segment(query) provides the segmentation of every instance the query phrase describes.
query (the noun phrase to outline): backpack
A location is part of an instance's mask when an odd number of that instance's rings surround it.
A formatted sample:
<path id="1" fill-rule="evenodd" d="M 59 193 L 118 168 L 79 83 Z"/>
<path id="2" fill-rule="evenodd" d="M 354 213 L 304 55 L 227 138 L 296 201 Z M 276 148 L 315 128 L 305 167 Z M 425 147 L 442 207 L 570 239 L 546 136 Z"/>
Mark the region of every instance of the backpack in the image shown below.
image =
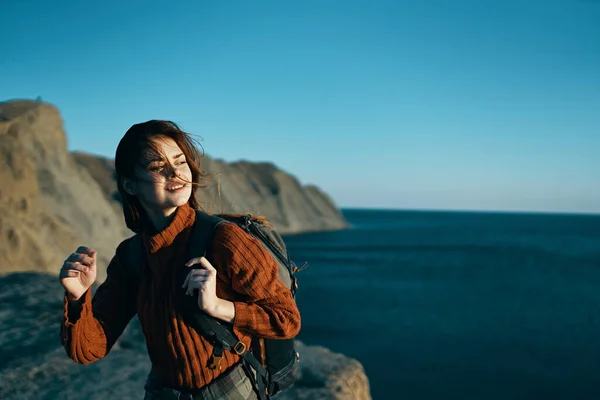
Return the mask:
<path id="1" fill-rule="evenodd" d="M 199 309 L 194 297 L 185 296 L 181 293 L 184 298 L 182 313 L 187 322 L 215 347 L 208 368 L 217 369 L 224 351 L 232 351 L 240 357 L 244 366 L 250 370 L 249 375 L 262 400 L 265 400 L 291 387 L 298 380 L 299 366 L 299 355 L 295 349 L 295 339 L 253 339 L 249 349 L 235 336 L 231 325 L 210 316 Z M 220 223 L 234 223 L 246 232 L 256 238 L 273 257 L 278 265 L 278 278 L 291 292 L 294 299 L 298 286 L 295 274 L 305 268 L 307 264 L 299 268 L 291 261 L 282 237 L 272 228 L 261 220 L 250 215 L 231 215 L 225 214 L 211 215 L 196 209 L 196 219 L 188 241 L 188 259 L 203 256 L 210 245 L 215 230 Z M 128 251 L 130 268 L 136 268 L 134 279 L 139 280 L 141 272 L 142 243 L 140 235 L 135 235 L 131 241 Z M 182 268 L 182 273 L 188 273 Z"/>

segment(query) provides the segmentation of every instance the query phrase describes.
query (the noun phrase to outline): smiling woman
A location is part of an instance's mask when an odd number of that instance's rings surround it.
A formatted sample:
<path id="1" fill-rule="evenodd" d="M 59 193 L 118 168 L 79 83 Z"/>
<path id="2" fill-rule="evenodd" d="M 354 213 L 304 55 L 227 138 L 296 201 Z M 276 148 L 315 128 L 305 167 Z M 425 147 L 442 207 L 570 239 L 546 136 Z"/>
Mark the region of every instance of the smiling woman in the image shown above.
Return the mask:
<path id="1" fill-rule="evenodd" d="M 153 120 L 143 123 L 133 125 L 124 136 L 118 146 L 115 159 L 115 167 L 117 174 L 117 185 L 123 200 L 125 219 L 128 227 L 136 233 L 141 231 L 143 221 L 151 221 L 157 229 L 163 228 L 177 207 L 189 202 L 193 208 L 198 208 L 195 192 L 197 188 L 203 186 L 197 182 L 206 176 L 201 173 L 199 166 L 200 154 L 191 136 L 180 129 L 175 123 L 168 121 Z"/>
<path id="2" fill-rule="evenodd" d="M 134 177 L 123 177 L 123 188 L 129 196 L 134 196 L 138 198 L 143 210 L 149 210 L 149 216 L 156 228 L 160 229 L 166 226 L 168 219 L 175 211 L 177 207 L 185 204 L 191 196 L 193 182 L 192 173 L 186 158 L 173 139 L 166 137 L 160 137 L 150 140 L 150 147 L 148 156 L 143 159 L 143 165 L 135 167 Z"/>
<path id="3" fill-rule="evenodd" d="M 260 242 L 233 223 L 221 223 L 214 229 L 204 257 L 187 259 L 191 230 L 195 226 L 198 207 L 196 192 L 204 175 L 199 168 L 200 154 L 189 135 L 172 122 L 153 120 L 131 126 L 121 140 L 116 151 L 115 164 L 118 188 L 122 198 L 123 212 L 127 226 L 137 234 L 119 245 L 107 269 L 107 277 L 92 299 L 91 286 L 97 275 L 96 251 L 83 245 L 67 258 L 61 270 L 60 279 L 65 290 L 63 323 L 61 327 L 61 338 L 68 355 L 77 362 L 86 364 L 99 360 L 107 355 L 133 316 L 137 313 L 145 337 L 152 368 L 145 387 L 147 400 L 178 397 L 209 399 L 266 399 L 265 382 L 260 383 L 240 356 L 242 349 L 250 349 L 254 339 L 289 339 L 296 336 L 300 328 L 300 317 L 291 290 L 278 279 L 278 264 Z M 232 350 L 216 355 L 212 342 L 194 328 L 182 314 L 186 296 L 197 296 L 197 307 L 192 300 L 193 310 L 229 324 L 239 341 Z M 137 237 L 141 246 L 131 245 Z M 134 269 L 140 272 L 139 277 L 130 272 Z"/>

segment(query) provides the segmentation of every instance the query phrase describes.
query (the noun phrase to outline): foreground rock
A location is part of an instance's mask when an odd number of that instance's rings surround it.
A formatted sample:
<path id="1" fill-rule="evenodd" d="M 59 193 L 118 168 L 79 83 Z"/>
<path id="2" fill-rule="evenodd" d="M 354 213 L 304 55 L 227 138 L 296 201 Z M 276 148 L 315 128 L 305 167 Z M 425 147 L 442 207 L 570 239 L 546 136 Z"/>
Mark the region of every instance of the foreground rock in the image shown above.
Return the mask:
<path id="1" fill-rule="evenodd" d="M 315 400 L 340 399 L 371 399 L 369 382 L 361 364 L 355 360 L 338 353 L 334 353 L 324 347 L 316 346 L 306 346 L 298 341 L 298 350 L 301 355 L 302 369 L 302 378 L 296 386 L 278 396 L 277 399 L 285 400 L 306 399 Z"/>
<path id="2" fill-rule="evenodd" d="M 80 245 L 92 246 L 99 252 L 99 282 L 105 280 L 105 268 L 119 243 L 132 234 L 125 226 L 118 201 L 112 160 L 85 154 L 70 154 L 67 149 L 67 140 L 58 108 L 45 103 L 28 101 L 0 102 L 0 233 L 0 273 L 20 271 L 43 271 L 57 273 L 65 257 Z M 221 184 L 220 201 L 215 184 L 200 193 L 200 198 L 207 209 L 216 212 L 248 212 L 259 213 L 269 218 L 281 233 L 301 232 L 345 228 L 347 224 L 331 200 L 316 187 L 303 187 L 294 177 L 269 164 L 240 162 L 230 164 L 204 157 L 202 166 L 204 170 L 216 174 Z"/>
<path id="3" fill-rule="evenodd" d="M 4 400 L 33 399 L 138 399 L 143 397 L 143 385 L 150 367 L 143 336 L 135 318 L 107 357 L 90 365 L 79 365 L 68 358 L 59 341 L 59 327 L 62 316 L 62 293 L 56 277 L 45 274 L 30 273 L 14 273 L 0 278 L 0 371 L 0 398 Z M 284 400 L 311 399 L 370 400 L 369 383 L 360 362 L 320 347 L 305 346 L 298 342 L 298 349 L 301 355 L 302 377 L 295 387 L 277 397 Z"/>

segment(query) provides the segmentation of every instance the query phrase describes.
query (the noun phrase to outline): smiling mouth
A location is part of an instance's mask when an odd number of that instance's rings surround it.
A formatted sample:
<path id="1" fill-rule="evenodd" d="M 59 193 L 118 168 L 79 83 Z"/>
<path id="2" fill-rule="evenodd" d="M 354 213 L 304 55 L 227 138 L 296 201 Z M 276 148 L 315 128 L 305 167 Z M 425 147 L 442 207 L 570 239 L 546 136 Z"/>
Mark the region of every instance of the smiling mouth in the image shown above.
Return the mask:
<path id="1" fill-rule="evenodd" d="M 166 187 L 166 190 L 169 191 L 174 192 L 183 189 L 183 188 L 188 185 L 182 184 L 173 184 L 175 185 L 170 185 Z"/>

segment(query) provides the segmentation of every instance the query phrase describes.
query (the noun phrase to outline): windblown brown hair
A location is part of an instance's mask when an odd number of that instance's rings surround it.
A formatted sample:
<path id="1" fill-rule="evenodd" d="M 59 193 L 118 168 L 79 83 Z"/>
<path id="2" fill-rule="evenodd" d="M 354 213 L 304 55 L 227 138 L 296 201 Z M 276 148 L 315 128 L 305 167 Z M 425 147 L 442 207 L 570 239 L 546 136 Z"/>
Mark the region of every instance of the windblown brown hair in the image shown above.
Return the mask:
<path id="1" fill-rule="evenodd" d="M 196 189 L 207 186 L 199 182 L 211 176 L 202 172 L 200 168 L 200 160 L 203 155 L 198 148 L 202 149 L 188 132 L 184 132 L 175 122 L 163 120 L 152 120 L 136 124 L 130 127 L 118 144 L 115 157 L 115 168 L 118 191 L 121 197 L 124 217 L 127 227 L 136 233 L 140 232 L 149 221 L 145 211 L 137 197 L 126 192 L 123 185 L 124 178 L 136 180 L 135 168 L 146 167 L 142 163 L 147 153 L 157 152 L 156 146 L 152 139 L 163 137 L 172 139 L 182 151 L 189 165 L 192 175 L 191 185 L 193 190 L 188 203 L 193 209 L 198 209 L 199 205 L 196 196 Z"/>

